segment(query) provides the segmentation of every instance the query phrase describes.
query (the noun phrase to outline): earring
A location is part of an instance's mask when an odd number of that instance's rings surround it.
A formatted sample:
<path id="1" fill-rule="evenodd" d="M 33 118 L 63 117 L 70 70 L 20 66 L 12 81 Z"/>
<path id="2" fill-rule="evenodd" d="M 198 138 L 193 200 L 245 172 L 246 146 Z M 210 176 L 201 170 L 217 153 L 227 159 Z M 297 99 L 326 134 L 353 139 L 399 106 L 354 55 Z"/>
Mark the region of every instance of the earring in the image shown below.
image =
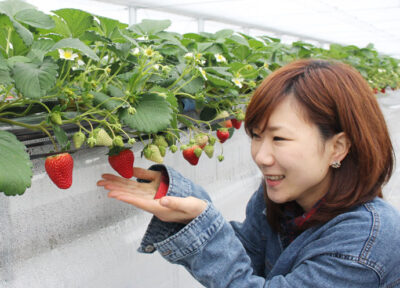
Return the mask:
<path id="1" fill-rule="evenodd" d="M 341 167 L 341 163 L 339 161 L 335 161 L 333 162 L 332 162 L 330 166 L 331 166 L 331 167 L 336 169 Z"/>

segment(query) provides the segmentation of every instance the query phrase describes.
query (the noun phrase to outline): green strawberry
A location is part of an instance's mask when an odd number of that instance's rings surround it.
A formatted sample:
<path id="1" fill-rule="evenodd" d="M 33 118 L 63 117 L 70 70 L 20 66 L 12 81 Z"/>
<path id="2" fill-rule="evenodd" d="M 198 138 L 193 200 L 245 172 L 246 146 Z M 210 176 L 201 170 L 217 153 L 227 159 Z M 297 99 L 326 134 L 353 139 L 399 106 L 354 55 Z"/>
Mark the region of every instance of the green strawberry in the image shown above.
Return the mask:
<path id="1" fill-rule="evenodd" d="M 85 134 L 83 132 L 79 131 L 75 133 L 74 133 L 72 138 L 73 140 L 74 145 L 76 149 L 79 149 L 83 144 L 86 138 Z"/>
<path id="2" fill-rule="evenodd" d="M 135 144 L 136 142 L 137 141 L 133 138 L 131 138 L 128 140 L 128 144 L 131 145 Z"/>
<path id="3" fill-rule="evenodd" d="M 221 163 L 224 159 L 224 156 L 223 155 L 219 155 L 218 158 L 218 159 Z"/>
<path id="4" fill-rule="evenodd" d="M 161 155 L 163 158 L 166 154 L 166 147 L 164 146 L 160 146 L 158 147 Z"/>
<path id="5" fill-rule="evenodd" d="M 87 143 L 90 148 L 93 148 L 96 144 L 96 139 L 92 136 L 91 136 L 87 139 Z"/>
<path id="6" fill-rule="evenodd" d="M 209 143 L 210 145 L 214 145 L 216 141 L 216 138 L 213 136 L 212 135 L 209 139 Z"/>
<path id="7" fill-rule="evenodd" d="M 168 147 L 168 144 L 165 138 L 163 137 L 165 136 L 157 135 L 154 139 L 153 144 L 157 145 L 159 147 Z"/>
<path id="8" fill-rule="evenodd" d="M 213 157 L 214 150 L 214 146 L 210 145 L 206 145 L 203 149 L 203 150 L 208 157 L 211 158 Z"/>
<path id="9" fill-rule="evenodd" d="M 153 144 L 148 144 L 144 149 L 143 153 L 146 159 L 158 163 L 163 163 L 163 157 L 162 157 L 160 152 L 159 147 Z"/>
<path id="10" fill-rule="evenodd" d="M 176 142 L 176 138 L 171 134 L 169 133 L 165 135 L 165 139 L 167 142 L 169 146 L 174 145 Z"/>
<path id="11" fill-rule="evenodd" d="M 58 125 L 62 125 L 62 122 L 61 113 L 57 111 L 56 112 L 52 112 L 50 115 L 50 118 L 53 123 Z"/>
<path id="12" fill-rule="evenodd" d="M 243 121 L 245 118 L 245 113 L 242 111 L 241 111 L 236 115 L 236 119 L 239 121 Z"/>
<path id="13" fill-rule="evenodd" d="M 112 139 L 106 131 L 102 128 L 96 128 L 94 131 L 94 136 L 96 140 L 96 145 L 99 146 L 111 146 L 113 145 L 113 141 Z"/>
<path id="14" fill-rule="evenodd" d="M 179 148 L 175 145 L 171 145 L 170 147 L 170 151 L 173 153 L 175 153 L 178 149 Z"/>
<path id="15" fill-rule="evenodd" d="M 124 143 L 122 137 L 120 136 L 116 136 L 113 140 L 112 142 L 113 146 L 122 147 L 124 147 Z"/>

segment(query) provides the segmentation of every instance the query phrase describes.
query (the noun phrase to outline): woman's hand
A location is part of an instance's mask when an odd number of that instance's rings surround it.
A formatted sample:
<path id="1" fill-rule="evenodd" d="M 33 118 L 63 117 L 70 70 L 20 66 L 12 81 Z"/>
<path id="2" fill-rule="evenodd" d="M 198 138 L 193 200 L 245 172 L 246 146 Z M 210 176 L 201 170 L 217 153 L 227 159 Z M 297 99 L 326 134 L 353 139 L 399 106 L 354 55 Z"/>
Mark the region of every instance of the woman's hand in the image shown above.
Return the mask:
<path id="1" fill-rule="evenodd" d="M 181 198 L 181 197 L 166 196 L 160 199 L 153 199 L 160 184 L 161 172 L 134 167 L 134 177 L 150 181 L 149 183 L 143 183 L 128 179 L 123 178 L 112 174 L 103 174 L 102 179 L 97 182 L 97 186 L 102 186 L 109 191 L 108 196 L 130 204 L 136 207 L 151 213 L 164 222 L 175 222 L 187 224 L 203 212 L 207 206 L 207 202 L 194 197 Z"/>

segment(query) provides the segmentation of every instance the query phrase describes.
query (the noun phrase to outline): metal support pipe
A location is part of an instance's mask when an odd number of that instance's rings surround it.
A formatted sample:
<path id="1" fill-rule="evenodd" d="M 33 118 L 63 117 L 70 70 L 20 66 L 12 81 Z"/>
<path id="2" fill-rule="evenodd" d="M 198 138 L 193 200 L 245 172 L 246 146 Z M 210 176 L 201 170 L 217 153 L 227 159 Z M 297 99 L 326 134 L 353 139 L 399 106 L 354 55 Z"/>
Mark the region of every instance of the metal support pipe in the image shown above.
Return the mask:
<path id="1" fill-rule="evenodd" d="M 129 26 L 133 25 L 137 23 L 137 12 L 138 8 L 134 6 L 128 6 L 129 18 Z"/>

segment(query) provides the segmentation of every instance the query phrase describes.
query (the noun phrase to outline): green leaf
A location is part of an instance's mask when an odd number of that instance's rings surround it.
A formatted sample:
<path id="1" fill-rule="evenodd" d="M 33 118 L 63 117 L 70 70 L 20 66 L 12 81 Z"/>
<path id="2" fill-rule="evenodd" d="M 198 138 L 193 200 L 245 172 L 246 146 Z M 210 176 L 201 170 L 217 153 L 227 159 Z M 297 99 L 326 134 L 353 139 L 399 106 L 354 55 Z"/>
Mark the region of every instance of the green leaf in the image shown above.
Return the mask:
<path id="1" fill-rule="evenodd" d="M 28 9 L 17 12 L 14 17 L 18 21 L 36 28 L 48 29 L 52 29 L 55 25 L 54 21 L 52 19 L 49 15 L 47 15 L 42 12 L 35 9 Z"/>
<path id="2" fill-rule="evenodd" d="M 32 62 L 32 59 L 29 58 L 24 56 L 14 56 L 7 59 L 7 61 L 9 66 L 12 67 L 17 63 L 21 63 L 21 62 L 25 63 L 29 63 Z"/>
<path id="3" fill-rule="evenodd" d="M 97 105 L 101 104 L 100 106 L 110 111 L 112 111 L 116 109 L 122 105 L 123 104 L 123 100 L 121 98 L 121 100 L 110 97 L 107 95 L 101 92 L 97 92 L 93 91 L 90 93 L 94 95 L 94 99 L 93 100 L 95 105 Z"/>
<path id="4" fill-rule="evenodd" d="M 35 59 L 39 61 L 40 62 L 42 62 L 45 55 L 54 45 L 54 41 L 51 39 L 41 39 L 34 41 L 32 47 L 31 45 L 31 49 L 27 55 L 30 59 L 35 60 Z"/>
<path id="5" fill-rule="evenodd" d="M 13 80 L 10 75 L 10 70 L 8 66 L 6 61 L 2 59 L 0 59 L 0 85 L 7 85 L 12 83 L 13 81 Z"/>
<path id="6" fill-rule="evenodd" d="M 217 115 L 217 110 L 215 108 L 207 107 L 207 106 L 201 111 L 200 115 L 200 119 L 204 121 L 209 121 L 214 119 Z"/>
<path id="7" fill-rule="evenodd" d="M 4 192 L 7 196 L 23 194 L 27 188 L 31 186 L 32 170 L 32 162 L 31 162 L 25 146 L 19 141 L 17 139 L 15 135 L 6 131 L 0 131 L 0 192 Z"/>
<path id="8" fill-rule="evenodd" d="M 214 86 L 223 87 L 231 87 L 232 85 L 233 84 L 229 81 L 215 75 L 209 74 L 207 74 L 207 78 Z"/>
<path id="9" fill-rule="evenodd" d="M 65 130 L 62 129 L 61 126 L 57 125 L 53 125 L 53 128 L 54 134 L 58 143 L 59 143 L 60 147 L 62 147 L 62 150 L 68 149 L 70 145 L 70 142 L 66 133 Z"/>
<path id="10" fill-rule="evenodd" d="M 78 50 L 90 58 L 96 61 L 100 60 L 99 59 L 95 52 L 80 40 L 75 38 L 66 38 L 59 41 L 53 46 L 51 50 L 54 50 L 62 48 L 70 48 Z"/>
<path id="11" fill-rule="evenodd" d="M 120 22 L 117 20 L 105 17 L 97 16 L 95 17 L 98 18 L 100 22 L 100 26 L 102 33 L 100 34 L 108 38 L 113 41 L 118 40 L 114 37 L 116 37 L 115 30 L 122 29 L 124 29 L 128 27 L 128 25 Z M 120 35 L 119 37 L 116 38 L 120 38 Z"/>
<path id="12" fill-rule="evenodd" d="M 232 48 L 232 53 L 241 61 L 245 60 L 251 53 L 251 51 L 248 47 L 243 45 L 238 45 L 240 46 L 235 46 L 233 50 Z"/>
<path id="13" fill-rule="evenodd" d="M 108 92 L 109 92 L 112 97 L 122 98 L 126 96 L 125 95 L 123 91 L 119 88 L 111 84 L 110 83 L 107 87 Z"/>
<path id="14" fill-rule="evenodd" d="M 165 30 L 171 25 L 171 21 L 169 20 L 153 20 L 143 19 L 141 23 L 130 26 L 128 29 L 133 31 L 134 32 L 141 35 L 153 35 L 157 33 Z"/>
<path id="15" fill-rule="evenodd" d="M 231 35 L 235 32 L 233 30 L 229 29 L 222 29 L 224 30 L 217 31 L 215 34 L 216 38 L 219 39 L 224 39 L 228 37 L 233 36 Z"/>
<path id="16" fill-rule="evenodd" d="M 249 45 L 248 41 L 244 38 L 238 35 L 232 35 L 231 37 L 227 38 L 227 41 L 228 43 L 231 42 L 244 45 L 246 46 L 250 46 Z"/>
<path id="17" fill-rule="evenodd" d="M 93 16 L 87 12 L 77 9 L 66 8 L 68 9 L 61 9 L 53 11 L 52 12 L 64 19 L 68 27 L 71 34 L 72 38 L 79 38 L 84 32 L 93 27 Z"/>
<path id="18" fill-rule="evenodd" d="M 120 120 L 131 128 L 144 133 L 156 133 L 165 129 L 168 127 L 172 119 L 172 110 L 169 103 L 165 98 L 155 94 L 144 94 L 136 107 L 136 113 L 132 115 L 128 113 L 128 109 L 123 109 L 120 114 Z"/>
<path id="19" fill-rule="evenodd" d="M 6 1 L 0 2 L 0 13 L 3 14 L 7 15 L 12 23 L 14 28 L 16 32 L 22 39 L 25 44 L 29 46 L 32 42 L 33 41 L 33 37 L 32 33 L 15 19 L 15 15 L 19 12 L 28 9 L 32 10 L 35 7 L 25 2 L 19 0 L 15 0 L 13 1 Z M 17 47 L 13 47 L 14 50 L 17 50 Z M 15 46 L 15 43 L 13 43 L 13 46 Z"/>
<path id="20" fill-rule="evenodd" d="M 188 83 L 182 88 L 181 89 L 183 92 L 194 95 L 195 94 L 198 92 L 199 92 L 204 89 L 204 84 L 205 82 L 203 78 L 201 77 L 197 77 Z M 185 81 L 183 80 L 178 83 L 178 86 L 183 84 Z"/>
<path id="21" fill-rule="evenodd" d="M 158 94 L 158 95 L 163 97 L 167 99 L 173 109 L 177 111 L 176 109 L 178 108 L 178 102 L 175 95 L 168 89 L 163 87 L 155 86 L 149 91 L 152 93 Z"/>
<path id="22" fill-rule="evenodd" d="M 52 30 L 51 28 L 51 32 L 55 33 L 64 37 L 71 37 L 72 35 L 72 33 L 69 28 L 67 23 L 60 17 L 56 15 L 53 15 L 51 16 L 55 24 L 55 26 Z"/>
<path id="23" fill-rule="evenodd" d="M 206 43 L 201 42 L 199 43 L 197 43 L 198 51 L 199 52 L 203 52 L 205 51 L 213 45 L 215 44 L 211 42 L 204 42 Z"/>
<path id="24" fill-rule="evenodd" d="M 210 73 L 222 76 L 230 77 L 234 76 L 229 72 L 228 71 L 229 67 L 207 67 L 203 69 L 208 73 Z"/>
<path id="25" fill-rule="evenodd" d="M 36 8 L 32 5 L 27 3 L 27 2 L 19 0 L 9 0 L 7 1 L 1 1 L 0 4 L 0 11 L 3 13 L 13 16 L 19 12 L 20 11 L 27 9 L 34 9 Z"/>
<path id="26" fill-rule="evenodd" d="M 47 91 L 49 91 L 55 85 L 58 66 L 56 64 L 48 62 L 44 62 L 39 64 L 29 63 L 15 63 L 13 70 L 14 79 L 16 84 L 17 89 L 22 93 L 24 97 L 29 98 L 39 98 L 46 95 Z"/>

